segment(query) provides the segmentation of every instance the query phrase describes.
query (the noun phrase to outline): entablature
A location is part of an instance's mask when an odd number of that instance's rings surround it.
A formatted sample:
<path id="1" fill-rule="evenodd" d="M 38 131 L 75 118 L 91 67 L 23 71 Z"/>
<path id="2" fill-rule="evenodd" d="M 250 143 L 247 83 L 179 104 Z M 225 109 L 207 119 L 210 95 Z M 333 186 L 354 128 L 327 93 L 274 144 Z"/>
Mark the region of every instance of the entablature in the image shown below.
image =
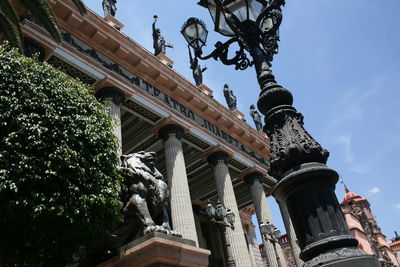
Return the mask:
<path id="1" fill-rule="evenodd" d="M 70 2 L 65 0 L 49 0 L 50 4 L 62 28 L 64 42 L 60 45 L 54 43 L 40 27 L 27 23 L 28 27 L 34 29 L 47 45 L 46 49 L 53 55 L 56 48 L 61 47 L 73 55 L 79 52 L 79 58 L 84 60 L 87 64 L 105 75 L 105 78 L 98 81 L 96 87 L 111 86 L 117 87 L 124 91 L 128 100 L 133 95 L 147 93 L 147 100 L 160 102 L 177 113 L 201 126 L 213 135 L 244 152 L 255 153 L 267 160 L 269 159 L 269 140 L 263 132 L 258 132 L 237 117 L 230 111 L 216 101 L 212 99 L 175 71 L 161 62 L 158 58 L 121 32 L 109 25 L 106 21 L 90 10 L 83 18 Z"/>

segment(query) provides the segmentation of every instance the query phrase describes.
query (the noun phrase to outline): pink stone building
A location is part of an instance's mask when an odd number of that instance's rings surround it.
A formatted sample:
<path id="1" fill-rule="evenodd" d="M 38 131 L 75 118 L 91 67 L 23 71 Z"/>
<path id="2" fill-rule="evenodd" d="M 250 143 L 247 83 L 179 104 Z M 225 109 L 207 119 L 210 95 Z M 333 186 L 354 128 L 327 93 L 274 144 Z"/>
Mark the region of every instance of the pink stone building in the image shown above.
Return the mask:
<path id="1" fill-rule="evenodd" d="M 347 223 L 353 236 L 359 241 L 359 247 L 369 254 L 374 255 L 379 258 L 379 260 L 383 266 L 398 266 L 399 263 L 393 251 L 386 240 L 386 236 L 382 233 L 372 212 L 368 200 L 352 192 L 345 186 L 346 193 L 341 204 L 341 208 L 345 217 Z"/>
<path id="2" fill-rule="evenodd" d="M 395 234 L 396 235 L 392 240 L 392 241 L 389 245 L 396 256 L 397 259 L 400 264 L 400 237 L 397 233 L 396 231 Z"/>

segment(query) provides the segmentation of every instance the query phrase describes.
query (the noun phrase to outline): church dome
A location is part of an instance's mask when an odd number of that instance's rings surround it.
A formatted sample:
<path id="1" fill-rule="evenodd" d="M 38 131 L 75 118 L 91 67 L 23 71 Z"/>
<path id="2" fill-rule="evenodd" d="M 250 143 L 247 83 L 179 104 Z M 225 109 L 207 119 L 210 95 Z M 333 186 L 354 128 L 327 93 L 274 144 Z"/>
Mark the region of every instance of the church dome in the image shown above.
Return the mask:
<path id="1" fill-rule="evenodd" d="M 346 194 L 344 195 L 342 203 L 347 203 L 351 201 L 355 201 L 366 200 L 357 194 L 349 191 L 349 190 L 345 184 L 345 190 Z"/>

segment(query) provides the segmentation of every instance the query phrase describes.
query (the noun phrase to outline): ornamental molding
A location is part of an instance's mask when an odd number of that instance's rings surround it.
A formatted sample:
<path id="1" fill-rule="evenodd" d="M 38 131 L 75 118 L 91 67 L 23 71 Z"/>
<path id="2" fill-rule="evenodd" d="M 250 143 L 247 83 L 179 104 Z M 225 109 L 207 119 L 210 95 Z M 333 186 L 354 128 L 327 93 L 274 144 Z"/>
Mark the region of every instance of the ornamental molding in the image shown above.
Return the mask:
<path id="1" fill-rule="evenodd" d="M 202 117 L 206 117 L 211 124 L 218 125 L 219 129 L 225 132 L 229 132 L 233 139 L 239 140 L 246 147 L 257 154 L 261 155 L 263 159 L 268 159 L 269 153 L 269 142 L 267 136 L 263 133 L 257 131 L 250 126 L 234 116 L 230 111 L 220 104 L 212 99 L 210 99 L 197 87 L 170 68 L 164 65 L 161 61 L 130 38 L 112 27 L 98 15 L 89 10 L 87 15 L 83 17 L 76 10 L 70 1 L 66 0 L 49 0 L 50 5 L 61 26 L 66 32 L 70 32 L 74 34 L 76 38 L 87 44 L 98 52 L 97 56 L 101 54 L 113 62 L 118 62 L 119 68 L 114 64 L 109 66 L 106 72 L 108 80 L 120 80 L 119 76 L 127 70 L 139 76 L 150 85 L 155 88 L 159 88 L 163 93 L 172 95 L 181 103 L 185 103 L 186 108 L 198 114 Z M 124 86 L 116 86 L 124 90 L 129 95 L 136 93 L 135 86 L 126 85 Z M 92 65 L 102 65 L 85 56 L 86 61 Z M 207 130 L 213 134 L 226 141 L 223 137 L 218 136 L 218 131 Z M 54 43 L 49 41 L 47 47 L 54 47 Z M 137 80 L 132 80 L 131 84 L 137 83 Z M 25 28 L 25 31 L 29 30 L 32 26 Z M 124 77 L 125 80 L 130 77 Z"/>

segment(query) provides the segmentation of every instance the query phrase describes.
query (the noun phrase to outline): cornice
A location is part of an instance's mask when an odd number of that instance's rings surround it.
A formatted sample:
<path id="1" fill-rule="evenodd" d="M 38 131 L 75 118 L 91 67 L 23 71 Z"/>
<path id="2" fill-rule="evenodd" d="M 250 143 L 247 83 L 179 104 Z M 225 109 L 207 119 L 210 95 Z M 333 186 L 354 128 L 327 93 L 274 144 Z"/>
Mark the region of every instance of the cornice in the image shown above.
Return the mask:
<path id="1" fill-rule="evenodd" d="M 90 10 L 83 18 L 78 12 L 73 5 L 71 1 L 63 0 L 48 0 L 61 27 L 72 33 L 78 38 L 87 43 L 100 52 L 149 82 L 167 94 L 173 96 L 201 116 L 207 117 L 209 121 L 216 124 L 246 145 L 255 152 L 263 156 L 264 158 L 269 159 L 269 141 L 267 137 L 263 132 L 259 132 L 249 126 L 238 118 L 223 106 L 203 93 L 198 88 L 172 69 L 164 64 L 156 57 L 133 40 L 123 33 L 110 26 L 105 20 Z M 128 95 L 134 93 L 134 89 L 132 86 L 131 92 L 127 92 Z"/>

